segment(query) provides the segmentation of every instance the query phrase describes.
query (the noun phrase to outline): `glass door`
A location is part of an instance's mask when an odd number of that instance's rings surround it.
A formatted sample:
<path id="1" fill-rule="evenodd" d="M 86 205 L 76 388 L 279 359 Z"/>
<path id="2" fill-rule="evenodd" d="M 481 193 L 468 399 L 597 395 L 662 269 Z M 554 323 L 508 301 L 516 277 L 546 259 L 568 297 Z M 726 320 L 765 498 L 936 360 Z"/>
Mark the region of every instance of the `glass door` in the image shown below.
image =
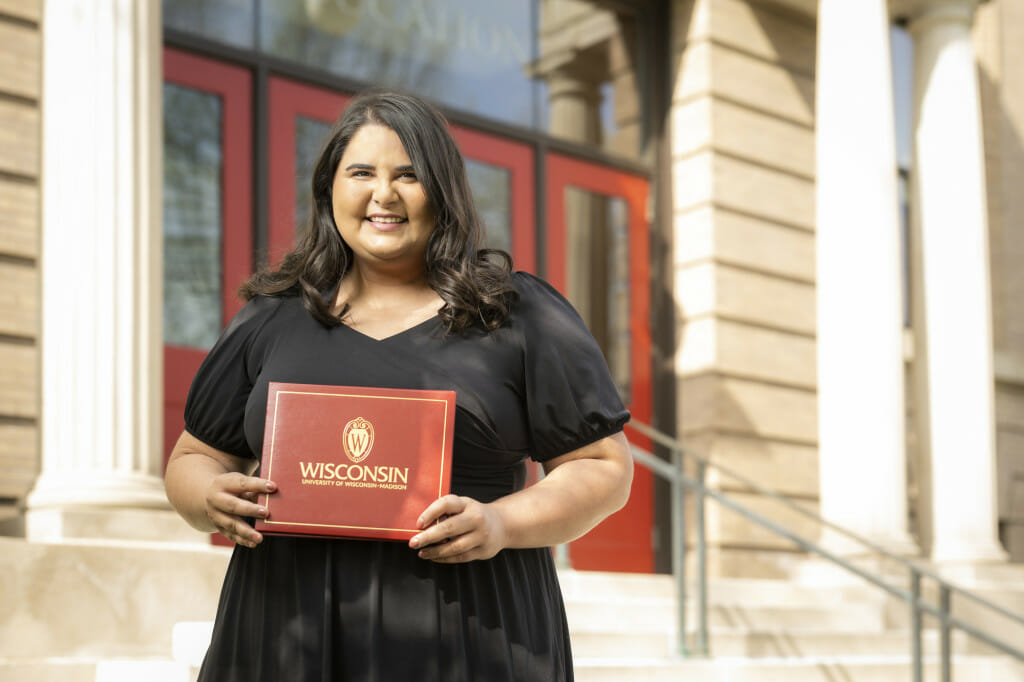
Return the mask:
<path id="1" fill-rule="evenodd" d="M 536 269 L 534 173 L 534 155 L 532 147 L 453 125 L 452 133 L 466 160 L 468 178 L 476 205 L 484 225 L 487 246 L 506 250 L 512 255 L 516 269 L 534 273 Z"/>
<path id="2" fill-rule="evenodd" d="M 649 423 L 651 415 L 651 360 L 650 356 L 648 230 L 646 215 L 649 184 L 646 178 L 604 166 L 551 153 L 547 157 L 547 231 L 546 236 L 548 280 L 574 304 L 604 352 L 616 384 L 634 419 Z M 636 467 L 630 500 L 626 507 L 569 547 L 573 567 L 579 569 L 653 572 L 653 556 L 650 531 L 654 523 L 652 475 L 645 469 Z M 630 440 L 648 449 L 650 444 L 630 433 Z"/>
<path id="3" fill-rule="evenodd" d="M 275 263 L 295 245 L 298 233 L 305 229 L 310 218 L 312 196 L 311 189 L 312 174 L 318 156 L 333 126 L 350 100 L 348 96 L 271 76 L 269 80 L 269 126 L 270 132 L 268 144 L 270 193 L 268 199 L 269 224 L 268 229 L 268 262 Z"/>
<path id="4" fill-rule="evenodd" d="M 245 70 L 171 49 L 164 49 L 164 127 L 164 249 L 164 462 L 182 430 L 184 404 L 193 376 L 222 329 L 242 305 L 235 292 L 252 271 L 251 74 Z"/>

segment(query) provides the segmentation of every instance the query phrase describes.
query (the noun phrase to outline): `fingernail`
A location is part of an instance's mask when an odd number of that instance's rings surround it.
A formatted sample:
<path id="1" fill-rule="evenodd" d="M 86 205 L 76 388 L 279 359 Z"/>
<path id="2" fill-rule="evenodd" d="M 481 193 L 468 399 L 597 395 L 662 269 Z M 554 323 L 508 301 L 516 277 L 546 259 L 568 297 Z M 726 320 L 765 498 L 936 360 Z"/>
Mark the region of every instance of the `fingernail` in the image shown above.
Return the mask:
<path id="1" fill-rule="evenodd" d="M 276 484 L 275 483 L 271 481 L 267 481 L 265 486 L 267 491 L 272 492 L 277 489 L 276 488 Z"/>
<path id="2" fill-rule="evenodd" d="M 266 516 L 268 512 L 266 508 L 262 506 L 258 507 L 258 514 L 262 516 Z"/>
<path id="3" fill-rule="evenodd" d="M 410 546 L 415 549 L 415 548 L 419 547 L 420 541 L 420 536 L 414 536 L 410 541 Z"/>

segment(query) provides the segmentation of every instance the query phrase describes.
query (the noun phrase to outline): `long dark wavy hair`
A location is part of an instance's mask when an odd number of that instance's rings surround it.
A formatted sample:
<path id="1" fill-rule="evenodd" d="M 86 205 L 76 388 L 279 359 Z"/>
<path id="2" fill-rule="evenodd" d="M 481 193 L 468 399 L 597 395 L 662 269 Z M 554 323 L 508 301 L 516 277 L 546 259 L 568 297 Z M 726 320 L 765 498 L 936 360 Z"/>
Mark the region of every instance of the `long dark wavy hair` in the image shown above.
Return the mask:
<path id="1" fill-rule="evenodd" d="M 460 333 L 477 324 L 488 330 L 501 326 L 518 297 L 510 282 L 512 259 L 505 251 L 481 248 L 482 226 L 469 188 L 464 162 L 440 112 L 419 98 L 395 91 L 371 90 L 355 98 L 336 123 L 315 167 L 312 179 L 312 216 L 295 249 L 286 255 L 278 266 L 263 268 L 240 287 L 239 294 L 247 300 L 259 295 L 279 296 L 300 295 L 308 312 L 326 327 L 338 326 L 348 311 L 347 302 L 338 315 L 332 312 L 334 295 L 342 278 L 349 272 L 353 262 L 353 252 L 340 235 L 333 216 L 332 193 L 334 177 L 347 146 L 357 131 L 366 124 L 380 124 L 396 132 L 426 193 L 437 223 L 427 243 L 425 258 L 428 285 L 445 301 L 439 313 L 450 333 Z"/>

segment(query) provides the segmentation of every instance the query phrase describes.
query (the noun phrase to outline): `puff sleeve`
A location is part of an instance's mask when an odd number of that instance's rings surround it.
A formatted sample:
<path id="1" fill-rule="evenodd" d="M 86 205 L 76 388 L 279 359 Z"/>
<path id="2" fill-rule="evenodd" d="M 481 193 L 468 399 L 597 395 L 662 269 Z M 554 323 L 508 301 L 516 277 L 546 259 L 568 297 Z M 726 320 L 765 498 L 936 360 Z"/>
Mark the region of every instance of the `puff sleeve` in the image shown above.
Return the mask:
<path id="1" fill-rule="evenodd" d="M 184 415 L 186 431 L 203 442 L 230 454 L 250 458 L 256 457 L 246 440 L 244 425 L 246 404 L 260 366 L 257 344 L 259 333 L 280 305 L 280 299 L 257 297 L 250 300 L 229 323 L 201 365 L 192 382 L 185 405 Z"/>
<path id="2" fill-rule="evenodd" d="M 619 396 L 600 348 L 578 314 L 568 301 L 545 281 L 518 271 L 513 280 L 521 298 L 515 309 L 516 319 L 522 330 L 525 394 L 532 458 L 544 461 L 579 448 L 620 431 L 630 417 Z"/>

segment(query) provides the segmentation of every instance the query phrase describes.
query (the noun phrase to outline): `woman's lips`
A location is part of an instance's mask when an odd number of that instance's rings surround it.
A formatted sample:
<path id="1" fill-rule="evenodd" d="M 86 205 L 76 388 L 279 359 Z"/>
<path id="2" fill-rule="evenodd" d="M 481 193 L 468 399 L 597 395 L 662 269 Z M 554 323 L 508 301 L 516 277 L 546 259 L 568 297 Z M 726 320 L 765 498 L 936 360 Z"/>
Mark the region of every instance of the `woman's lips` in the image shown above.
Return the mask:
<path id="1" fill-rule="evenodd" d="M 381 231 L 392 231 L 398 229 L 407 222 L 407 219 L 397 216 L 371 216 L 364 219 L 370 224 L 372 228 Z"/>

